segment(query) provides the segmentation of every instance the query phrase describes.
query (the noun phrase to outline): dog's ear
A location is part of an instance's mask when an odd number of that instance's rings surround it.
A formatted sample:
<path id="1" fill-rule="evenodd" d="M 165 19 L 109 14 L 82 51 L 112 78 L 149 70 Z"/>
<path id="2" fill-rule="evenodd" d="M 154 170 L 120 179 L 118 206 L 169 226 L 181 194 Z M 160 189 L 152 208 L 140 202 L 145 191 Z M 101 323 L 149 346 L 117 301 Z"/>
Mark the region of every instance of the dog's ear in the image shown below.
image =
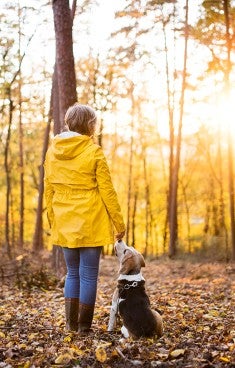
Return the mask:
<path id="1" fill-rule="evenodd" d="M 141 256 L 143 255 L 139 253 L 140 266 L 143 267 L 145 267 L 145 261 L 143 256 Z"/>
<path id="2" fill-rule="evenodd" d="M 120 274 L 126 274 L 130 271 L 133 266 L 133 260 L 134 256 L 133 252 L 129 249 L 126 249 L 125 252 L 123 259 L 122 259 L 119 271 Z"/>

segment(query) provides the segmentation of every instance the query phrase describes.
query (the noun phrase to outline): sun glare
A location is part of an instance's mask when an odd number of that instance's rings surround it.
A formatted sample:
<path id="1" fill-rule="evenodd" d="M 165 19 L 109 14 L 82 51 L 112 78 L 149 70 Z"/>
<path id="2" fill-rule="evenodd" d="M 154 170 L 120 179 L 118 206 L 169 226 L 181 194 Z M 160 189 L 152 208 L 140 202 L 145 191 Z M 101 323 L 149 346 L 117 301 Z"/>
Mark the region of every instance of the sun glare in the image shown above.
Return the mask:
<path id="1" fill-rule="evenodd" d="M 218 124 L 222 133 L 227 134 L 231 134 L 233 138 L 234 142 L 235 140 L 235 127 L 234 123 L 235 109 L 235 89 L 229 91 L 229 93 L 225 93 L 221 94 L 219 99 L 217 108 L 218 110 L 218 117 L 217 115 Z"/>

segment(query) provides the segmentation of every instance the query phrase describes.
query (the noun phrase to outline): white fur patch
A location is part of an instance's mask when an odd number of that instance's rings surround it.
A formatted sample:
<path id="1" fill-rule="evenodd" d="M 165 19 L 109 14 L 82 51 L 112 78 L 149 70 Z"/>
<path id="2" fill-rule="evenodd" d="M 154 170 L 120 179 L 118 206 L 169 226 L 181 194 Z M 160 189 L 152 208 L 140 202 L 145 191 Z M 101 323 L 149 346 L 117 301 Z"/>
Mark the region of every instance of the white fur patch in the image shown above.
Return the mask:
<path id="1" fill-rule="evenodd" d="M 124 301 L 126 300 L 121 298 L 117 300 L 119 301 L 118 302 L 119 304 L 123 301 Z"/>
<path id="2" fill-rule="evenodd" d="M 122 280 L 133 281 L 137 281 L 137 282 L 141 281 L 145 281 L 144 277 L 143 277 L 142 273 L 138 273 L 140 274 L 132 275 L 128 275 L 120 274 L 119 278 L 118 276 L 118 281 Z"/>

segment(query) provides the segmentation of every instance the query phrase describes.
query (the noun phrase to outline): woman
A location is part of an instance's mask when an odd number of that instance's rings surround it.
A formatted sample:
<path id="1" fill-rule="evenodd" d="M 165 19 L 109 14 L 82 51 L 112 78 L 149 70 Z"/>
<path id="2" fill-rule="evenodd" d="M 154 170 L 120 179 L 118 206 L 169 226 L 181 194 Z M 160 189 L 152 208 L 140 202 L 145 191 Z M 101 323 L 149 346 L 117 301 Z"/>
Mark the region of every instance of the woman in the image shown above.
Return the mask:
<path id="1" fill-rule="evenodd" d="M 51 229 L 51 243 L 62 247 L 67 268 L 67 272 L 64 291 L 66 319 L 66 329 L 80 332 L 89 331 L 92 323 L 97 289 L 97 283 L 100 255 L 103 246 L 113 243 L 113 224 L 116 229 L 116 239 L 122 239 L 125 234 L 125 227 L 116 193 L 113 187 L 108 166 L 101 147 L 95 144 L 92 139 L 96 126 L 96 115 L 93 109 L 87 105 L 75 104 L 69 108 L 65 116 L 65 121 L 68 131 L 55 136 L 47 153 L 45 163 L 45 194 L 48 218 Z"/>

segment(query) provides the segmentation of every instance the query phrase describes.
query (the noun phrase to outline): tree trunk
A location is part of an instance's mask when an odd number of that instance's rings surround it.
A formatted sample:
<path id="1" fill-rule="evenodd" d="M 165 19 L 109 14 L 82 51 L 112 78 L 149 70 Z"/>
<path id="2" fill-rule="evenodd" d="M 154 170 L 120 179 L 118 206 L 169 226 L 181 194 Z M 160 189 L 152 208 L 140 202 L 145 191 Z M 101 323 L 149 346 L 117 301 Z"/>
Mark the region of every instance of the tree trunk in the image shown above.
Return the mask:
<path id="1" fill-rule="evenodd" d="M 182 182 L 182 190 L 184 201 L 186 214 L 187 224 L 187 231 L 188 247 L 188 253 L 190 253 L 192 252 L 191 241 L 191 235 L 190 218 L 190 209 L 188 203 L 187 197 L 187 193 L 186 184 L 185 186 Z"/>
<path id="2" fill-rule="evenodd" d="M 59 118 L 59 124 L 54 120 L 54 132 L 58 133 L 64 129 L 64 117 L 68 108 L 75 103 L 77 99 L 76 88 L 76 80 L 73 50 L 72 30 L 73 18 L 75 14 L 76 0 L 73 1 L 72 10 L 71 12 L 69 5 L 69 0 L 53 0 L 52 6 L 53 8 L 56 45 L 56 66 L 55 70 L 56 74 L 55 81 L 55 89 L 57 88 L 58 93 L 54 94 L 53 91 L 53 118 Z M 53 250 L 53 265 L 59 274 L 60 270 L 64 265 L 61 248 L 54 245 Z"/>
<path id="3" fill-rule="evenodd" d="M 231 236 L 232 256 L 232 260 L 235 261 L 235 220 L 234 197 L 234 188 L 233 157 L 232 133 L 231 128 L 231 123 L 229 123 L 228 132 L 228 171 L 229 179 L 228 177 L 229 185 L 229 190 L 230 212 L 230 216 Z M 227 101 L 230 101 L 230 83 L 231 61 L 231 51 L 232 43 L 231 45 L 230 27 L 229 10 L 230 4 L 230 0 L 224 0 L 223 3 L 225 20 L 226 32 L 227 59 L 227 65 L 225 73 L 225 92 Z"/>
<path id="4" fill-rule="evenodd" d="M 18 41 L 19 43 L 18 47 L 19 67 L 19 78 L 18 82 L 19 98 L 19 161 L 20 183 L 20 215 L 19 238 L 19 247 L 22 249 L 24 245 L 24 194 L 25 190 L 24 179 L 24 158 L 23 135 L 22 112 L 22 87 L 21 64 L 21 58 L 22 60 L 21 53 L 21 10 L 19 0 L 18 3 L 18 11 L 19 33 L 19 37 Z"/>
<path id="5" fill-rule="evenodd" d="M 177 208 L 178 186 L 178 181 L 180 165 L 181 146 L 182 136 L 183 119 L 184 109 L 184 101 L 186 85 L 187 65 L 187 58 L 188 36 L 188 0 L 186 0 L 185 11 L 186 11 L 185 18 L 185 36 L 184 57 L 184 61 L 182 82 L 182 86 L 180 104 L 180 113 L 178 131 L 176 150 L 176 154 L 173 171 L 172 182 L 172 190 L 170 196 L 171 203 L 169 221 L 170 219 L 170 234 L 169 253 L 169 257 L 174 257 L 177 251 L 178 231 Z"/>
<path id="6" fill-rule="evenodd" d="M 41 162 L 39 170 L 39 176 L 38 199 L 38 203 L 37 208 L 35 228 L 33 240 L 33 247 L 34 251 L 38 251 L 43 249 L 43 203 L 44 181 L 44 163 L 49 143 L 49 137 L 51 128 L 52 114 L 53 111 L 54 129 L 54 135 L 58 134 L 60 131 L 59 107 L 58 84 L 56 68 L 56 62 L 54 66 L 54 71 L 52 80 L 52 84 L 50 102 L 50 107 L 48 115 L 48 122 L 45 130 Z"/>
<path id="7" fill-rule="evenodd" d="M 60 106 L 59 93 L 58 78 L 57 67 L 56 62 L 54 66 L 54 71 L 52 81 L 51 101 L 52 107 L 52 116 L 54 124 L 53 127 L 53 132 L 55 136 L 61 132 L 60 115 Z"/>
<path id="8" fill-rule="evenodd" d="M 167 225 L 169 224 L 170 229 L 170 220 L 172 188 L 173 165 L 174 163 L 174 87 L 172 92 L 170 84 L 169 62 L 168 57 L 167 35 L 166 32 L 166 24 L 167 23 L 163 22 L 164 47 L 165 59 L 165 66 L 167 90 L 167 106 L 168 110 L 169 128 L 169 167 L 168 190 L 166 193 L 167 209 L 164 229 L 163 242 L 163 249 L 167 248 L 166 247 L 166 243 L 168 238 Z M 175 18 L 175 3 L 174 6 L 174 14 L 173 12 Z"/>
<path id="9" fill-rule="evenodd" d="M 14 200 L 12 191 L 10 189 L 10 207 L 11 225 L 11 233 L 10 242 L 11 246 L 10 249 L 11 255 L 14 255 L 15 250 L 16 238 L 16 233 L 15 229 L 16 227 L 15 223 L 16 223 L 15 219 L 14 202 L 15 202 Z"/>
<path id="10" fill-rule="evenodd" d="M 12 120 L 13 106 L 13 102 L 11 98 L 11 96 L 9 96 L 9 119 L 8 128 L 5 147 L 4 158 L 4 163 L 6 178 L 6 202 L 5 223 L 5 241 L 7 253 L 10 259 L 12 256 L 11 252 L 10 235 L 10 207 L 11 185 L 10 171 L 9 156 L 10 143 L 11 133 Z"/>
<path id="11" fill-rule="evenodd" d="M 144 175 L 145 187 L 145 200 L 146 204 L 145 213 L 145 245 L 144 256 L 145 258 L 148 254 L 149 248 L 150 226 L 151 217 L 150 214 L 150 204 L 149 187 L 147 175 L 146 158 L 146 154 L 144 146 L 142 150 L 143 162 Z"/>
<path id="12" fill-rule="evenodd" d="M 20 97 L 19 112 L 19 161 L 20 181 L 20 218 L 19 239 L 19 247 L 23 249 L 24 243 L 24 194 L 25 190 L 24 179 L 24 159 L 23 138 L 23 126 L 22 122 L 21 101 L 21 94 L 20 92 L 19 99 Z"/>
<path id="13" fill-rule="evenodd" d="M 102 148 L 103 142 L 103 128 L 104 126 L 103 121 L 103 117 L 101 116 L 100 122 L 100 126 L 98 138 L 98 146 L 99 144 Z"/>
<path id="14" fill-rule="evenodd" d="M 133 164 L 133 136 L 131 136 L 130 149 L 129 167 L 128 184 L 127 204 L 127 209 L 126 234 L 126 239 L 128 245 L 130 240 L 131 218 L 131 201 L 132 195 L 131 197 L 132 191 L 132 182 Z"/>
<path id="15" fill-rule="evenodd" d="M 6 98 L 9 102 L 9 121 L 4 154 L 4 165 L 6 176 L 6 184 L 7 188 L 6 199 L 5 227 L 5 236 L 6 246 L 9 257 L 12 255 L 11 249 L 12 245 L 10 239 L 10 210 L 12 194 L 11 193 L 11 183 L 9 157 L 10 142 L 11 136 L 11 132 L 13 113 L 14 108 L 12 99 L 11 94 L 13 84 L 16 80 L 17 76 L 19 76 L 19 91 L 21 95 L 21 66 L 26 53 L 27 47 L 26 47 L 24 52 L 21 56 L 20 43 L 21 34 L 20 25 L 20 7 L 18 2 L 19 20 L 19 43 L 18 54 L 19 58 L 18 63 L 18 69 L 13 76 L 9 84 Z M 23 129 L 21 113 L 21 96 L 19 95 L 20 114 L 19 123 L 19 147 L 20 165 L 20 189 L 21 193 L 20 208 L 20 229 L 19 240 L 20 246 L 23 246 L 23 236 L 24 230 L 23 226 L 24 224 L 23 220 L 24 214 L 24 187 L 23 164 Z M 28 40 L 27 45 L 28 47 L 35 33 L 35 30 Z M 14 224 L 12 224 L 12 228 L 14 228 Z"/>
<path id="16" fill-rule="evenodd" d="M 218 157 L 219 177 L 219 223 L 220 233 L 224 240 L 226 259 L 227 263 L 229 259 L 228 244 L 228 233 L 225 220 L 225 211 L 224 196 L 223 177 L 224 179 L 223 170 L 223 162 L 221 148 L 221 136 L 219 131 L 218 142 Z"/>
<path id="17" fill-rule="evenodd" d="M 69 0 L 53 0 L 52 7 L 53 5 L 54 21 L 56 44 L 56 61 L 58 80 L 59 93 L 60 111 L 60 125 L 62 131 L 64 124 L 64 117 L 67 109 L 76 102 L 77 98 L 76 91 L 76 81 L 74 61 L 73 51 L 72 28 L 72 24 L 73 22 L 69 5 Z"/>
<path id="18" fill-rule="evenodd" d="M 132 191 L 132 183 L 133 177 L 132 179 L 133 173 L 133 142 L 134 144 L 133 132 L 134 126 L 135 104 L 133 95 L 134 87 L 133 82 L 131 85 L 130 92 L 132 104 L 132 112 L 131 117 L 132 115 L 131 126 L 131 135 L 130 148 L 129 167 L 128 185 L 127 204 L 127 219 L 126 224 L 127 222 L 126 229 L 126 240 L 128 245 L 130 241 L 130 234 L 131 226 L 130 222 L 131 218 L 131 201 L 132 195 L 131 197 Z"/>
<path id="19" fill-rule="evenodd" d="M 42 154 L 42 158 L 39 170 L 39 175 L 38 202 L 35 227 L 33 242 L 33 247 L 34 251 L 38 251 L 42 249 L 43 249 L 43 203 L 44 181 L 44 168 L 43 163 L 44 165 L 45 158 L 49 143 L 49 139 L 51 124 L 51 108 L 48 117 L 48 122 L 45 131 L 43 147 Z"/>
<path id="20" fill-rule="evenodd" d="M 134 201 L 133 205 L 132 220 L 132 237 L 131 246 L 135 247 L 135 239 L 136 219 L 137 202 L 138 196 L 138 190 L 137 187 L 134 193 Z"/>

